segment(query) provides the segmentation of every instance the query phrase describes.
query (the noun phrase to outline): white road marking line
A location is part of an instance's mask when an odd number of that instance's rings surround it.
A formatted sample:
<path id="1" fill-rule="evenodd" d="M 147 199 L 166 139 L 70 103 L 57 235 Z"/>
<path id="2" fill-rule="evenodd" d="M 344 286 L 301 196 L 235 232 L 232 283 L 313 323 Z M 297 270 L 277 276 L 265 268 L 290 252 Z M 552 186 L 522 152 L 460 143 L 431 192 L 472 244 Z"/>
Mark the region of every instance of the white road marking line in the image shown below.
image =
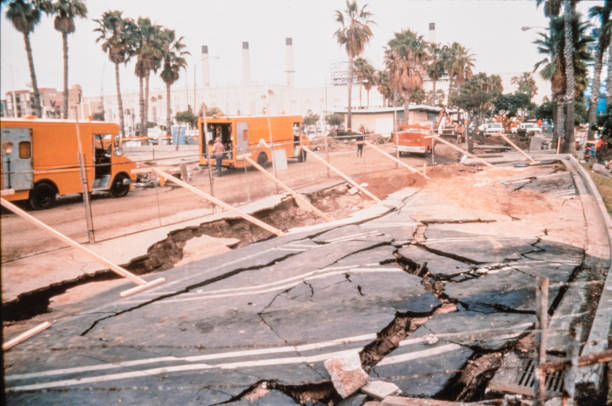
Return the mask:
<path id="1" fill-rule="evenodd" d="M 371 341 L 376 338 L 376 334 L 372 333 L 349 337 L 346 337 L 320 342 L 290 346 L 275 347 L 249 350 L 245 350 L 201 355 L 181 357 L 170 356 L 118 362 L 60 369 L 29 373 L 9 375 L 5 376 L 6 381 L 10 381 L 70 374 L 97 371 L 142 365 L 160 362 L 178 361 L 189 362 L 245 357 L 248 356 L 272 354 L 290 352 L 302 352 L 320 349 L 343 344 L 351 344 L 366 341 Z"/>
<path id="2" fill-rule="evenodd" d="M 311 356 L 289 357 L 248 361 L 242 361 L 219 364 L 211 364 L 201 363 L 171 366 L 141 370 L 88 377 L 55 381 L 10 387 L 5 389 L 10 392 L 16 392 L 30 390 L 35 390 L 97 383 L 117 380 L 137 378 L 171 373 L 212 369 L 234 369 L 296 364 L 316 363 L 332 358 L 345 356 L 359 351 L 361 348 L 319 354 Z M 456 350 L 463 347 L 456 344 L 447 344 L 435 348 L 387 357 L 380 362 L 378 366 L 393 364 L 436 355 Z"/>
<path id="3" fill-rule="evenodd" d="M 269 288 L 254 288 L 248 291 L 216 294 L 211 294 L 203 295 L 172 299 L 165 299 L 151 303 L 150 305 L 162 304 L 187 302 L 191 301 L 208 300 L 231 297 L 254 295 L 272 292 L 289 288 L 296 286 L 306 281 L 315 280 L 343 274 L 348 272 L 355 273 L 374 273 L 379 272 L 406 273 L 402 269 L 396 268 L 382 268 L 362 269 L 356 268 L 351 270 L 327 272 L 323 274 L 310 276 L 303 279 L 281 285 L 277 285 Z"/>
<path id="4" fill-rule="evenodd" d="M 379 362 L 376 366 L 381 366 L 395 364 L 412 360 L 429 357 L 437 355 L 456 350 L 462 348 L 462 346 L 455 344 L 447 344 L 440 346 L 436 347 L 425 350 L 413 352 L 392 356 L 388 356 Z"/>

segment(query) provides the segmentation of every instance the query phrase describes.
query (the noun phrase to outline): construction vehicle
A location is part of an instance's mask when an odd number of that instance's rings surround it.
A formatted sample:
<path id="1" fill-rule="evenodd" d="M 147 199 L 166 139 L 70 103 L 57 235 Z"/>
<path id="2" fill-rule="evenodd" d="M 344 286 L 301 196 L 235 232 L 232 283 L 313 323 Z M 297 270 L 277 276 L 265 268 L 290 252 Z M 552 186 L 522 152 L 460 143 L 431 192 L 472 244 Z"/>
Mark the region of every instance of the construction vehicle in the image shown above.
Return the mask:
<path id="1" fill-rule="evenodd" d="M 226 152 L 221 166 L 232 168 L 239 168 L 251 165 L 246 160 L 240 159 L 241 156 L 250 153 L 251 158 L 263 166 L 272 161 L 273 150 L 277 153 L 283 150 L 286 158 L 295 158 L 301 162 L 306 160 L 308 154 L 301 146 L 309 146 L 309 141 L 302 129 L 303 116 L 251 116 L 241 117 L 228 117 L 202 118 L 198 120 L 200 163 L 210 165 L 215 163 L 212 151 L 212 146 L 216 138 L 220 137 Z M 206 131 L 203 129 L 206 123 Z"/>
<path id="2" fill-rule="evenodd" d="M 58 120 L 38 119 L 31 115 L 17 119 L 3 118 L 1 122 L 2 166 L 1 189 L 14 189 L 14 194 L 3 196 L 8 200 L 27 200 L 32 208 L 37 209 L 49 208 L 55 203 L 57 195 L 83 193 L 83 182 L 79 158 L 79 149 L 83 155 L 82 163 L 86 180 L 88 192 L 103 190 L 108 191 L 115 197 L 126 196 L 136 175 L 131 175 L 131 171 L 137 165 L 123 154 L 119 132 L 119 124 L 93 121 L 79 122 L 68 120 Z"/>
<path id="3" fill-rule="evenodd" d="M 430 153 L 435 145 L 435 139 L 431 138 L 433 135 L 433 123 L 429 121 L 424 122 L 406 123 L 399 123 L 397 132 L 393 134 L 393 140 L 400 156 L 405 153 L 416 153 L 425 154 Z"/>

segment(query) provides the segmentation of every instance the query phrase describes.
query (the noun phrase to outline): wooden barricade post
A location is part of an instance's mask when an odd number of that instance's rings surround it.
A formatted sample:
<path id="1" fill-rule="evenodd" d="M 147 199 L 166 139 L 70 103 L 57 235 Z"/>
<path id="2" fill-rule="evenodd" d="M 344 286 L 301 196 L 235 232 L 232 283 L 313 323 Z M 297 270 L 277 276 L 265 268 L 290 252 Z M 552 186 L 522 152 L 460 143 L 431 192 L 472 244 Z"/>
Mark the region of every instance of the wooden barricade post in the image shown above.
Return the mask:
<path id="1" fill-rule="evenodd" d="M 45 321 L 35 327 L 24 332 L 2 344 L 2 350 L 6 351 L 20 343 L 43 331 L 51 326 L 51 322 Z"/>
<path id="2" fill-rule="evenodd" d="M 300 202 L 309 208 L 318 215 L 327 221 L 333 221 L 334 219 L 330 216 L 324 213 L 313 205 L 308 200 L 285 184 L 252 159 L 251 159 L 248 154 L 239 157 L 239 159 L 243 159 L 250 163 L 254 167 L 266 176 L 272 180 L 282 188 L 292 195 L 295 200 Z"/>
<path id="3" fill-rule="evenodd" d="M 426 178 L 426 179 L 430 179 L 430 177 L 413 167 L 400 160 L 386 152 L 382 149 L 373 144 L 368 141 L 364 141 L 365 144 L 371 147 L 378 152 L 379 152 L 386 157 L 394 161 L 398 164 L 408 169 L 414 173 L 416 173 Z"/>
<path id="4" fill-rule="evenodd" d="M 504 134 L 498 134 L 510 145 L 520 153 L 528 159 L 532 163 L 537 163 L 537 161 L 532 157 L 521 149 L 516 145 Z"/>
<path id="5" fill-rule="evenodd" d="M 326 166 L 337 174 L 356 188 L 369 197 L 377 202 L 380 202 L 380 199 L 368 191 L 352 179 L 343 173 L 332 165 L 328 163 L 324 159 L 320 157 L 307 147 L 303 146 L 302 148 L 312 155 L 316 159 L 321 162 Z"/>
<path id="6" fill-rule="evenodd" d="M 91 249 L 87 248 L 32 216 L 3 198 L 0 198 L 1 205 L 24 219 L 30 223 L 44 230 L 50 234 L 76 249 L 94 258 L 99 262 L 109 267 L 114 272 L 138 285 L 137 287 L 121 292 L 120 296 L 128 296 L 153 287 L 165 282 L 165 278 L 159 278 L 149 282 L 135 275 L 98 254 Z"/>
<path id="7" fill-rule="evenodd" d="M 183 187 L 197 195 L 205 199 L 238 215 L 248 221 L 278 236 L 281 236 L 285 234 L 284 232 L 232 206 L 189 184 L 157 168 L 153 167 L 149 169 L 153 171 L 178 185 Z"/>

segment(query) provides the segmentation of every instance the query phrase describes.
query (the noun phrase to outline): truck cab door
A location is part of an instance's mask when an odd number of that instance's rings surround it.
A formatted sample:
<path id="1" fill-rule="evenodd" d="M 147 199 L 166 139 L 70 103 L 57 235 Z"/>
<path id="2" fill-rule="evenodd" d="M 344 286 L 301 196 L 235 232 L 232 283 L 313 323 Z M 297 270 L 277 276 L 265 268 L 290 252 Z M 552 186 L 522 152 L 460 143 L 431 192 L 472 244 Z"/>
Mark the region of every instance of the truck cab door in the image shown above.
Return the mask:
<path id="1" fill-rule="evenodd" d="M 32 148 L 32 130 L 28 128 L 3 128 L 1 132 L 2 154 L 2 189 L 27 190 L 31 189 L 33 185 Z"/>

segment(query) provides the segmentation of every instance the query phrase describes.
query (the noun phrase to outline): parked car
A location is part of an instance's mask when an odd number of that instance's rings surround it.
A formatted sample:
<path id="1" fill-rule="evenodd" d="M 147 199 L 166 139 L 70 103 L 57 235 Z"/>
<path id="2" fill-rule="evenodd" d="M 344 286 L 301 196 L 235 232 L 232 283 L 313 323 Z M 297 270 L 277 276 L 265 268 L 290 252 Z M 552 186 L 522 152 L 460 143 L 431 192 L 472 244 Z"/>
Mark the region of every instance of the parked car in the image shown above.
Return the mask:
<path id="1" fill-rule="evenodd" d="M 543 133 L 541 128 L 537 126 L 537 123 L 531 122 L 525 122 L 520 124 L 519 125 L 517 129 L 517 133 L 520 137 L 531 136 L 535 134 L 539 134 Z"/>
<path id="2" fill-rule="evenodd" d="M 501 123 L 498 123 L 494 122 L 492 123 L 488 123 L 483 125 L 481 131 L 485 136 L 488 136 L 496 134 L 504 133 L 504 129 Z"/>

